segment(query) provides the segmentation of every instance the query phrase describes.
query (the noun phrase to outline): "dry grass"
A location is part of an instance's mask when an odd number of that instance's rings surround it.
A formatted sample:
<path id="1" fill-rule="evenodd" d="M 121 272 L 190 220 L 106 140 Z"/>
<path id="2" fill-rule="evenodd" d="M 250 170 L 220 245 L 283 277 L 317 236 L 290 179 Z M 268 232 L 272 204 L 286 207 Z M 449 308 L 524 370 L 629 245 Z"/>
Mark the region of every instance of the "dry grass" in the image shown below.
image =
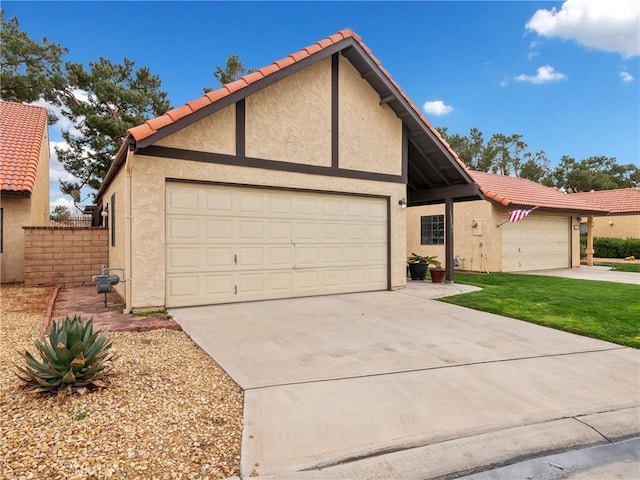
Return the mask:
<path id="1" fill-rule="evenodd" d="M 79 395 L 64 396 L 33 394 L 22 388 L 14 372 L 14 365 L 22 361 L 16 350 L 35 352 L 33 342 L 39 333 L 50 293 L 49 289 L 2 285 L 0 293 L 0 471 L 5 479 L 88 479 L 111 478 L 170 479 L 222 478 L 239 473 L 243 395 L 238 386 L 181 331 L 159 330 L 142 333 L 109 333 L 117 354 L 110 388 Z"/>

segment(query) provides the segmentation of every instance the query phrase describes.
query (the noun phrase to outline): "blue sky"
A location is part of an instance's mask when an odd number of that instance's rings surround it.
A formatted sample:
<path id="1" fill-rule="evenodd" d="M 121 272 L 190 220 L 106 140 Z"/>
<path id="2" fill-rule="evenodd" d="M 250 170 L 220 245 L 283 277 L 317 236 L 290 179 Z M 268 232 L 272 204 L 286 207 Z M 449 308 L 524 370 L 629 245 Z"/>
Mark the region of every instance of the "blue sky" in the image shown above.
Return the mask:
<path id="1" fill-rule="evenodd" d="M 521 133 L 531 152 L 545 151 L 553 167 L 564 154 L 580 159 L 596 155 L 615 156 L 620 164 L 640 163 L 640 3 L 636 0 L 572 0 L 562 1 L 461 2 L 153 2 L 1 2 L 7 18 L 17 16 L 22 29 L 35 39 L 45 37 L 70 49 L 64 60 L 88 63 L 102 56 L 118 63 L 126 57 L 158 74 L 174 108 L 202 95 L 202 86 L 217 86 L 211 74 L 217 65 L 223 65 L 229 54 L 237 54 L 247 67 L 259 68 L 347 27 L 357 32 L 397 82 L 434 125 L 447 127 L 450 133 L 467 134 L 471 127 L 478 127 L 487 139 L 494 133 Z M 52 147 L 51 204 L 69 204 L 70 199 L 59 192 L 58 179 L 66 174 L 55 159 Z M 60 125 L 49 127 L 52 142 L 61 142 Z"/>

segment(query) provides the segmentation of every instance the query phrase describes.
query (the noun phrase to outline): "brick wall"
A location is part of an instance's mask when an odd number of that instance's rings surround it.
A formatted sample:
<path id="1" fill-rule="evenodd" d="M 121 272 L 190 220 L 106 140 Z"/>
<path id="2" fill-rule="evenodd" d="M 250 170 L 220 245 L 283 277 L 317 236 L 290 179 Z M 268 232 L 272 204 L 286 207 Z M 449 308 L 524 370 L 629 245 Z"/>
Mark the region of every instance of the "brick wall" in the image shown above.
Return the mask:
<path id="1" fill-rule="evenodd" d="M 108 228 L 49 227 L 23 227 L 25 242 L 25 267 L 24 282 L 26 286 L 45 284 L 72 285 L 90 284 L 92 275 L 98 274 L 102 265 L 108 265 Z"/>

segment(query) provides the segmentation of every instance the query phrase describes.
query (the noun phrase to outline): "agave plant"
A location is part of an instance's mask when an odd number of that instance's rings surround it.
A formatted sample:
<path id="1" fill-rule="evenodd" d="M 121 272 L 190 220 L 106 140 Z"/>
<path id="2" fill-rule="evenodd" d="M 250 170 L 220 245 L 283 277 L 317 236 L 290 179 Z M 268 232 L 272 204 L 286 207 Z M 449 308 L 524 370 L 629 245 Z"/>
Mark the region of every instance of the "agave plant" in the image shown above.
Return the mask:
<path id="1" fill-rule="evenodd" d="M 112 344 L 108 340 L 104 331 L 93 332 L 92 318 L 85 325 L 80 316 L 75 315 L 73 319 L 67 317 L 59 323 L 53 322 L 47 339 L 33 342 L 42 360 L 37 360 L 29 351 L 25 351 L 26 368 L 17 366 L 18 371 L 17 376 L 24 382 L 35 390 L 42 392 L 77 388 L 89 386 L 105 387 L 104 379 L 109 373 L 109 361 L 114 357 L 111 352 Z"/>

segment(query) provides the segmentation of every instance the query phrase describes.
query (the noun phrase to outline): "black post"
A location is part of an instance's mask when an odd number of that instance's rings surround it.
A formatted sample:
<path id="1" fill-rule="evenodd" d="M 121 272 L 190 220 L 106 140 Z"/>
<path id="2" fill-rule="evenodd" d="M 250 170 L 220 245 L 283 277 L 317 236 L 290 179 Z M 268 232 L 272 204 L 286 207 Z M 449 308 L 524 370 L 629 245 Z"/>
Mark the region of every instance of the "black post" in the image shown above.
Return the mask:
<path id="1" fill-rule="evenodd" d="M 450 196 L 445 199 L 445 246 L 446 268 L 446 274 L 445 279 L 446 283 L 453 283 L 454 279 L 454 243 L 453 224 L 454 220 L 453 205 L 453 200 Z"/>

